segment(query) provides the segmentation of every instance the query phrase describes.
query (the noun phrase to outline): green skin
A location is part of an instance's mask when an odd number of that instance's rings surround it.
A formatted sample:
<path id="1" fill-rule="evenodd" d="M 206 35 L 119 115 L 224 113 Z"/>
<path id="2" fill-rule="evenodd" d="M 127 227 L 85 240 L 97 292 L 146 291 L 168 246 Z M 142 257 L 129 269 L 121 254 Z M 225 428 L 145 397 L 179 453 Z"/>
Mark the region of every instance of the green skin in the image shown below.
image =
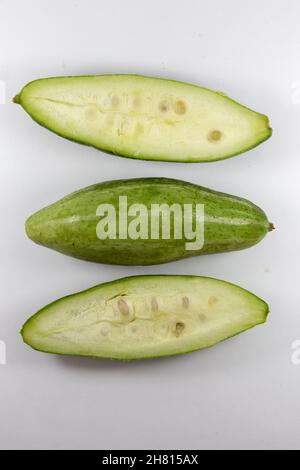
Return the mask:
<path id="1" fill-rule="evenodd" d="M 23 108 L 35 122 L 59 136 L 76 143 L 93 147 L 106 153 L 121 157 L 144 160 L 168 161 L 172 161 L 172 160 L 165 158 L 164 155 L 158 156 L 140 155 L 137 157 L 125 151 L 117 151 L 113 148 L 107 148 L 95 146 L 79 138 L 74 139 L 69 137 L 63 133 L 53 129 L 52 128 L 48 121 L 43 120 L 39 115 L 32 113 L 26 102 L 23 98 L 23 92 L 33 83 L 40 80 L 49 81 L 58 78 L 67 80 L 75 77 L 69 76 L 64 77 L 50 77 L 42 79 L 34 80 L 25 85 L 21 92 L 13 98 L 13 102 L 22 106 Z M 208 88 L 173 80 L 169 80 L 160 78 L 156 78 L 156 80 L 162 80 L 166 82 L 181 84 L 187 86 L 205 90 L 220 96 L 224 99 L 237 104 L 242 108 L 261 117 L 261 118 L 265 123 L 265 131 L 253 144 L 245 146 L 232 153 L 214 158 L 202 158 L 198 161 L 194 159 L 183 157 L 181 161 L 175 160 L 178 163 L 201 163 L 219 161 L 239 155 L 252 149 L 264 142 L 272 136 L 272 129 L 269 125 L 269 117 L 260 113 L 256 113 L 249 108 L 242 105 L 228 96 L 224 93 L 219 91 L 213 91 Z M 80 75 L 75 78 L 82 78 L 95 77 L 95 75 Z M 131 77 L 152 78 L 139 75 L 131 75 Z M 112 75 L 112 78 L 121 74 L 118 74 Z"/>
<path id="2" fill-rule="evenodd" d="M 24 342 L 36 350 L 47 353 L 52 353 L 60 355 L 84 356 L 96 359 L 112 359 L 125 361 L 134 360 L 157 358 L 164 356 L 175 356 L 193 352 L 202 349 L 214 346 L 218 342 L 228 339 L 250 329 L 259 324 L 265 323 L 269 312 L 269 307 L 267 303 L 249 291 L 241 287 L 226 281 L 208 277 L 187 275 L 146 275 L 142 276 L 132 276 L 101 284 L 80 292 L 63 297 L 47 305 L 32 316 L 25 322 L 20 332 Z M 39 323 L 44 317 L 55 314 L 55 308 L 63 310 L 63 306 L 76 298 L 79 307 L 82 302 L 88 303 L 90 296 L 97 292 L 109 290 L 113 287 L 119 291 L 124 292 L 130 289 L 132 283 L 140 283 L 141 286 L 151 279 L 158 281 L 160 285 L 167 288 L 169 280 L 176 279 L 185 281 L 189 280 L 192 282 L 204 280 L 226 285 L 230 290 L 232 295 L 235 291 L 237 295 L 241 295 L 246 299 L 249 304 L 249 309 L 253 309 L 253 318 L 249 317 L 247 325 L 242 326 L 236 324 L 230 334 L 225 334 L 215 338 L 214 325 L 212 325 L 212 335 L 204 344 L 196 346 L 191 346 L 175 353 L 158 351 L 156 355 L 151 356 L 144 354 L 142 348 L 136 357 L 119 354 L 115 356 L 101 356 L 81 351 L 79 343 L 78 346 L 78 352 L 70 353 L 62 352 L 56 347 L 47 346 L 40 343 L 38 347 L 32 338 L 39 329 Z M 47 336 L 47 332 L 40 332 L 40 339 Z M 257 309 L 261 311 L 257 315 Z"/>
<path id="3" fill-rule="evenodd" d="M 143 178 L 137 179 L 111 181 L 97 184 L 78 191 L 35 213 L 26 221 L 26 230 L 28 237 L 37 243 L 70 256 L 85 260 L 108 264 L 129 265 L 150 265 L 164 263 L 199 255 L 232 251 L 247 248 L 259 242 L 273 227 L 262 210 L 247 200 L 201 187 L 197 185 L 178 180 L 159 178 Z M 129 239 L 124 240 L 112 239 L 100 240 L 96 234 L 96 226 L 100 219 L 95 213 L 99 204 L 110 203 L 118 210 L 119 196 L 127 196 L 129 206 L 134 203 L 145 204 L 149 210 L 151 204 L 204 204 L 204 245 L 201 250 L 187 251 L 185 244 L 191 240 L 173 238 L 173 220 L 171 217 L 171 239 L 162 239 L 156 240 Z"/>

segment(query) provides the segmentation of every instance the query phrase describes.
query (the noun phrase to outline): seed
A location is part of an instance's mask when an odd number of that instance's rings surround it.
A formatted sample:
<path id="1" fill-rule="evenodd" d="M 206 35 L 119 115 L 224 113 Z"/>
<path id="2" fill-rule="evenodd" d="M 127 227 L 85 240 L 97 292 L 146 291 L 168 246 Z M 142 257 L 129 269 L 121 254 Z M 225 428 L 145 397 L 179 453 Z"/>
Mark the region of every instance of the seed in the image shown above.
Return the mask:
<path id="1" fill-rule="evenodd" d="M 134 132 L 135 137 L 137 137 L 143 133 L 144 132 L 144 128 L 143 124 L 139 123 L 137 123 L 135 127 Z"/>
<path id="2" fill-rule="evenodd" d="M 127 331 L 129 335 L 135 335 L 137 332 L 137 327 L 134 325 L 130 325 Z"/>
<path id="3" fill-rule="evenodd" d="M 182 304 L 183 308 L 188 309 L 189 307 L 189 298 L 185 296 L 182 298 Z"/>
<path id="4" fill-rule="evenodd" d="M 185 328 L 185 327 L 184 323 L 180 322 L 177 322 L 175 326 L 175 333 L 176 337 L 180 336 Z"/>
<path id="5" fill-rule="evenodd" d="M 222 135 L 221 131 L 217 130 L 213 130 L 209 132 L 208 137 L 207 137 L 210 142 L 216 142 L 220 140 L 222 136 Z"/>
<path id="6" fill-rule="evenodd" d="M 177 100 L 174 105 L 174 110 L 176 114 L 181 115 L 186 113 L 186 109 L 187 109 L 185 102 L 181 100 Z"/>
<path id="7" fill-rule="evenodd" d="M 129 315 L 129 307 L 125 300 L 121 299 L 118 302 L 118 306 L 119 310 L 122 315 L 127 316 Z"/>
<path id="8" fill-rule="evenodd" d="M 94 107 L 90 107 L 86 109 L 85 114 L 86 119 L 90 121 L 94 121 L 97 117 L 97 111 Z"/>
<path id="9" fill-rule="evenodd" d="M 102 327 L 100 331 L 101 331 L 101 335 L 103 336 L 107 336 L 109 332 L 109 331 L 108 327 Z"/>
<path id="10" fill-rule="evenodd" d="M 132 104 L 133 102 L 133 107 L 135 108 L 139 108 L 141 104 L 141 99 L 138 97 L 136 97 L 134 98 Z"/>
<path id="11" fill-rule="evenodd" d="M 216 305 L 214 304 L 218 303 L 219 299 L 218 298 L 214 296 L 210 296 L 208 299 L 208 305 L 211 306 Z"/>
<path id="12" fill-rule="evenodd" d="M 158 303 L 155 297 L 154 296 L 151 300 L 151 305 L 152 311 L 157 311 L 159 307 L 158 308 Z"/>
<path id="13" fill-rule="evenodd" d="M 106 128 L 107 130 L 111 131 L 114 125 L 114 119 L 115 119 L 113 115 L 108 115 L 105 120 Z M 100 132 L 101 132 L 104 130 L 101 128 Z"/>
<path id="14" fill-rule="evenodd" d="M 165 100 L 164 100 L 160 102 L 159 106 L 159 110 L 162 112 L 167 112 L 169 109 L 169 105 L 167 101 Z"/>
<path id="15" fill-rule="evenodd" d="M 117 135 L 121 136 L 124 135 L 128 134 L 129 127 L 129 123 L 127 117 L 124 116 L 120 118 L 117 130 Z"/>
<path id="16" fill-rule="evenodd" d="M 113 95 L 111 99 L 111 104 L 113 107 L 117 107 L 120 103 L 120 100 L 118 96 L 114 95 Z"/>

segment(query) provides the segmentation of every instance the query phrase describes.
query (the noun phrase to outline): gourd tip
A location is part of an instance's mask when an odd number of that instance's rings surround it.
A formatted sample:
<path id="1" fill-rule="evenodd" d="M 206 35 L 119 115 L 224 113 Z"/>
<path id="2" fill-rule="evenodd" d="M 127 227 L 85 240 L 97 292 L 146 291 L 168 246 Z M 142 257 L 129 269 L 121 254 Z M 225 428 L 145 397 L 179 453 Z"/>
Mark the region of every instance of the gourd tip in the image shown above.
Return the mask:
<path id="1" fill-rule="evenodd" d="M 18 104 L 20 103 L 20 96 L 18 93 L 14 98 L 13 96 L 12 102 Z"/>

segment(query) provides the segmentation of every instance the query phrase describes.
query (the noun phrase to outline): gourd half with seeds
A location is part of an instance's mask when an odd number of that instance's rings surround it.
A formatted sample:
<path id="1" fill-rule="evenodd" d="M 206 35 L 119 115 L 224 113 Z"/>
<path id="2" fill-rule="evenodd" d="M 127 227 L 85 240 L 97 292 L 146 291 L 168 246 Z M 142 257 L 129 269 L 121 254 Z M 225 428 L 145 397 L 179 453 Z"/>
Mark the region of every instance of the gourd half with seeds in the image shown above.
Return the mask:
<path id="1" fill-rule="evenodd" d="M 93 76 L 57 77 L 36 80 L 26 85 L 20 93 L 14 98 L 14 102 L 19 103 L 35 121 L 52 131 L 68 139 L 92 146 L 98 149 L 131 158 L 183 162 L 195 162 L 219 160 L 238 154 L 256 146 L 271 135 L 268 118 L 241 105 L 221 93 L 197 86 L 169 80 L 131 75 L 97 75 Z"/>
<path id="2" fill-rule="evenodd" d="M 126 360 L 175 355 L 189 352 L 208 347 L 261 323 L 265 322 L 268 312 L 268 305 L 253 294 L 235 285 L 212 278 L 189 276 L 154 275 L 130 277 L 100 285 L 61 299 L 43 308 L 28 320 L 21 331 L 24 341 L 35 349 L 51 353 Z"/>

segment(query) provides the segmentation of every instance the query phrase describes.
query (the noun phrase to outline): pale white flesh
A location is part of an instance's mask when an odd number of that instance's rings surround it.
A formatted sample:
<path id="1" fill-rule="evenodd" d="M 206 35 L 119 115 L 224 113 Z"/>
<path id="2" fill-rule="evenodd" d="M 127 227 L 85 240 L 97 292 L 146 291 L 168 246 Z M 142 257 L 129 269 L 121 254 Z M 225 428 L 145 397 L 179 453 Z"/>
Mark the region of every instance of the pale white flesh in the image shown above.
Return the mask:
<path id="1" fill-rule="evenodd" d="M 269 309 L 266 303 L 246 290 L 229 283 L 209 278 L 189 276 L 136 276 L 101 285 L 83 292 L 61 299 L 47 306 L 27 321 L 22 330 L 23 340 L 37 350 L 61 354 L 91 356 L 103 358 L 122 359 L 139 359 L 180 354 L 211 346 L 220 341 L 239 333 L 265 321 Z"/>
<path id="2" fill-rule="evenodd" d="M 102 75 L 104 76 L 62 77 L 37 80 L 26 85 L 16 99 L 33 118 L 42 125 L 64 137 L 107 151 L 134 158 L 180 161 L 206 161 L 222 159 L 242 152 L 257 145 L 271 135 L 267 117 L 243 106 L 223 95 L 205 88 L 174 81 L 130 75 Z"/>

